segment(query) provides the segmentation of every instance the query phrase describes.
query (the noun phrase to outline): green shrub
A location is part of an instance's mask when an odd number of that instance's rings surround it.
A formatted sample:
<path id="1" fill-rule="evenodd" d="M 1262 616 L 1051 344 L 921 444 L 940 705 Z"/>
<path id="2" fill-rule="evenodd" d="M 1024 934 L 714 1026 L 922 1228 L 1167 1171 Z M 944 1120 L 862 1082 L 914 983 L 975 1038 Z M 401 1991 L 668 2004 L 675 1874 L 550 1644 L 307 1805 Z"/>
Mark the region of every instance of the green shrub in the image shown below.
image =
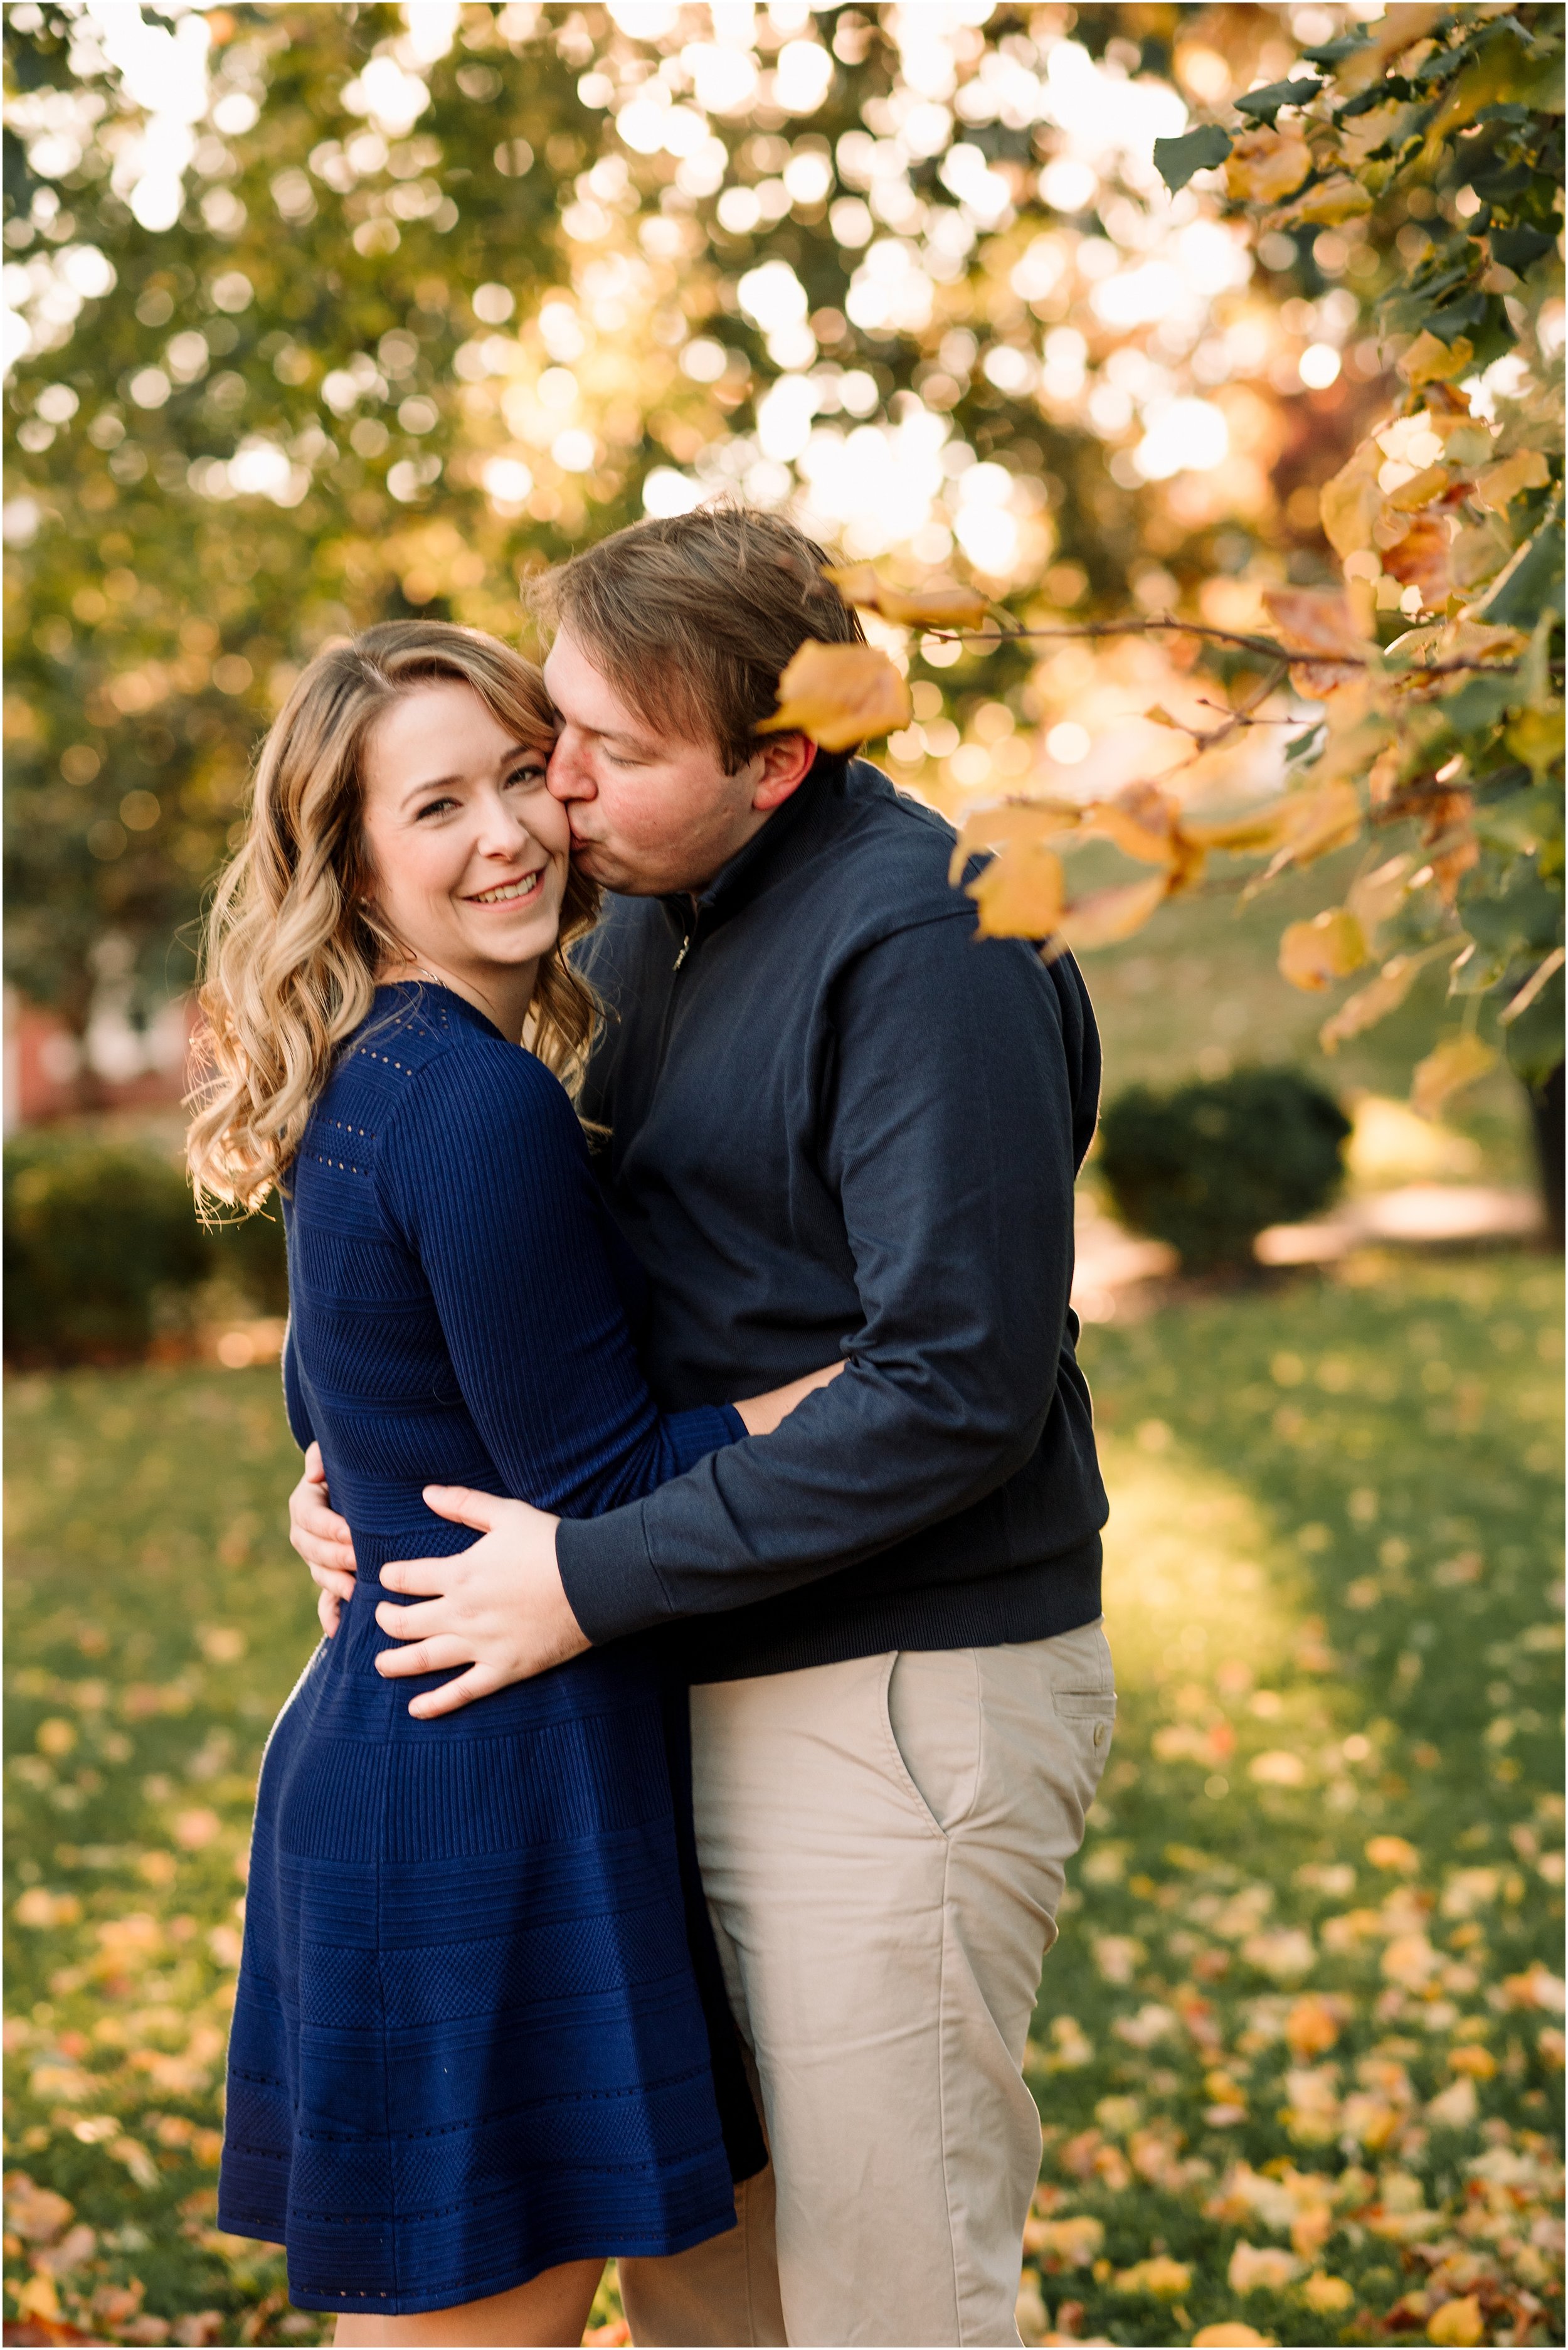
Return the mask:
<path id="1" fill-rule="evenodd" d="M 1129 1227 L 1173 1244 L 1186 1266 L 1198 1271 L 1251 1263 L 1254 1237 L 1268 1225 L 1308 1217 L 1326 1205 L 1339 1183 L 1349 1122 L 1333 1097 L 1293 1068 L 1240 1070 L 1227 1078 L 1189 1084 L 1163 1096 L 1139 1085 L 1122 1094 L 1106 1109 L 1100 1128 L 1100 1164 L 1119 1215 Z"/>
<path id="2" fill-rule="evenodd" d="M 175 1163 L 146 1145 L 69 1127 L 36 1130 L 13 1138 L 5 1148 L 5 1345 L 7 1357 L 36 1362 L 128 1359 L 144 1352 L 158 1326 L 161 1308 L 218 1276 L 261 1312 L 283 1312 L 287 1300 L 281 1224 L 258 1219 L 210 1234 L 196 1221 L 188 1183 Z"/>

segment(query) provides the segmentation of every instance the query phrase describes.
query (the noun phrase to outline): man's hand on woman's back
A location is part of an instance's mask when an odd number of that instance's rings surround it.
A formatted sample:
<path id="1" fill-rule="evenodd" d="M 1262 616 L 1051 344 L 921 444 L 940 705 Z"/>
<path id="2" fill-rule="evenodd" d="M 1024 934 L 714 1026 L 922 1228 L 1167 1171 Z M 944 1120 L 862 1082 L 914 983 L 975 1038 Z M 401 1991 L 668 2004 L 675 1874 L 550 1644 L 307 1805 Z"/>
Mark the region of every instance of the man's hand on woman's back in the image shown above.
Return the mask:
<path id="1" fill-rule="evenodd" d="M 325 1471 L 319 1445 L 313 1441 L 306 1451 L 303 1475 L 291 1493 L 289 1503 L 290 1544 L 306 1563 L 318 1591 L 317 1613 L 327 1637 L 336 1634 L 341 1604 L 353 1597 L 356 1577 L 356 1560 L 350 1530 L 346 1521 L 330 1508 Z"/>

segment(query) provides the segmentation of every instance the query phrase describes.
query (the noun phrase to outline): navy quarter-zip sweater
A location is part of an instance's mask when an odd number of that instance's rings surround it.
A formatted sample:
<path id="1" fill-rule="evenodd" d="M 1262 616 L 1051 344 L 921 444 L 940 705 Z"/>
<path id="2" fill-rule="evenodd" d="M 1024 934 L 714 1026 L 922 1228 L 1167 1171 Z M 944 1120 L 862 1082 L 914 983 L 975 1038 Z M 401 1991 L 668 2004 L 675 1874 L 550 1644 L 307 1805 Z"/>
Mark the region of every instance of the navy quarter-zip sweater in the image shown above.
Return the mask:
<path id="1" fill-rule="evenodd" d="M 695 900 L 614 898 L 585 959 L 609 1011 L 581 1107 L 610 1133 L 600 1164 L 610 1209 L 648 1272 L 653 1295 L 643 1361 L 660 1408 L 675 1411 L 757 1392 L 844 1356 L 848 1367 L 766 1437 L 728 1445 L 635 1503 L 558 1527 L 557 1555 L 569 1604 L 594 1643 L 680 1619 L 676 1652 L 694 1680 L 759 1675 L 891 1650 L 1001 1645 L 1067 1631 L 1098 1617 L 1103 1490 L 1071 1310 L 1074 1182 L 1096 1124 L 1101 1055 L 1086 989 L 1069 956 L 1047 964 L 1026 941 L 978 940 L 973 903 L 948 882 L 952 830 L 866 762 L 820 754 L 806 782 Z"/>

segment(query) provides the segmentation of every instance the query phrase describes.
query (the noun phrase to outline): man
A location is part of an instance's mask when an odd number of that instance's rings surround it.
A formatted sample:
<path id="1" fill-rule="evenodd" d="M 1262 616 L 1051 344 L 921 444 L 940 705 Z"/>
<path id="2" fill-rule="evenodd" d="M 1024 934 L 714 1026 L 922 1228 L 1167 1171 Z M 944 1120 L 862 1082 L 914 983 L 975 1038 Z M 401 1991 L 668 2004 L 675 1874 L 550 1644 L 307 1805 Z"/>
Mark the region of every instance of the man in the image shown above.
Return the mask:
<path id="1" fill-rule="evenodd" d="M 756 730 L 799 643 L 857 639 L 859 623 L 821 577 L 823 551 L 779 519 L 722 508 L 635 526 L 576 558 L 545 583 L 548 684 L 563 723 L 549 782 L 569 808 L 578 862 L 614 893 L 590 964 L 608 1014 L 581 1106 L 605 1129 L 607 1197 L 653 1284 L 646 1367 L 660 1405 L 676 1409 L 843 1366 L 768 1436 L 731 1447 L 637 1504 L 575 1523 L 472 1492 L 429 1497 L 484 1537 L 459 1558 L 388 1568 L 383 1582 L 426 1603 L 382 1608 L 391 1673 L 473 1659 L 451 1704 L 606 1639 L 670 1625 L 691 1679 L 698 1848 L 732 2002 L 756 2074 L 774 2166 L 738 2193 L 739 2230 L 673 2261 L 622 2263 L 626 2309 L 638 2344 L 1012 2344 L 1023 2225 L 1039 2166 L 1040 2124 L 1021 2068 L 1043 1953 L 1107 1749 L 1115 1701 L 1098 1601 L 1103 1492 L 1070 1311 L 1073 1184 L 1096 1115 L 1098 1038 L 1076 967 L 1014 941 L 976 942 L 972 905 L 947 881 L 951 831 L 867 764 Z M 329 1581 L 346 1533 L 307 1481 L 295 1497 L 296 1544 Z"/>

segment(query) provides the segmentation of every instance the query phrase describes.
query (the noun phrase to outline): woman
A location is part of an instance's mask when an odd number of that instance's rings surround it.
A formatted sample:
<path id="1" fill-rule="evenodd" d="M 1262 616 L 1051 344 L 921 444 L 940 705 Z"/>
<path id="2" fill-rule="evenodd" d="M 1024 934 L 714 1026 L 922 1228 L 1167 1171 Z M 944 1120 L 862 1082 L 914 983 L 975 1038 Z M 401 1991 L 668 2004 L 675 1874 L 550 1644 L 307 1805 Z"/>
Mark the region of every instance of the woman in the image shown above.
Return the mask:
<path id="1" fill-rule="evenodd" d="M 457 1551 L 472 1537 L 423 1508 L 427 1483 L 467 1484 L 581 1516 L 636 1497 L 725 1442 L 772 1428 L 813 1381 L 739 1406 L 659 1415 L 631 1344 L 641 1277 L 602 1210 L 566 1088 L 583 1063 L 596 1007 L 564 950 L 595 919 L 595 891 L 569 868 L 567 819 L 544 785 L 552 720 L 537 673 L 497 641 L 441 623 L 389 623 L 319 657 L 302 676 L 263 749 L 247 838 L 217 896 L 203 993 L 214 1073 L 195 1110 L 188 1151 L 199 1198 L 254 1210 L 276 1189 L 287 1225 L 291 1303 L 284 1386 L 296 1440 L 318 1442 L 353 1530 L 362 1596 L 313 1658 L 275 1727 L 263 1764 L 230 2065 L 220 2224 L 286 2244 L 293 2300 L 339 2314 L 339 2344 L 576 2342 L 607 2255 L 680 2251 L 733 2224 L 732 2179 L 762 2166 L 679 1804 L 683 1759 L 659 1672 L 636 1645 L 592 1652 L 439 1721 L 421 1719 L 444 1674 L 390 1682 L 378 1669 L 393 1642 L 374 1622 L 379 1567 L 411 1549 Z"/>

